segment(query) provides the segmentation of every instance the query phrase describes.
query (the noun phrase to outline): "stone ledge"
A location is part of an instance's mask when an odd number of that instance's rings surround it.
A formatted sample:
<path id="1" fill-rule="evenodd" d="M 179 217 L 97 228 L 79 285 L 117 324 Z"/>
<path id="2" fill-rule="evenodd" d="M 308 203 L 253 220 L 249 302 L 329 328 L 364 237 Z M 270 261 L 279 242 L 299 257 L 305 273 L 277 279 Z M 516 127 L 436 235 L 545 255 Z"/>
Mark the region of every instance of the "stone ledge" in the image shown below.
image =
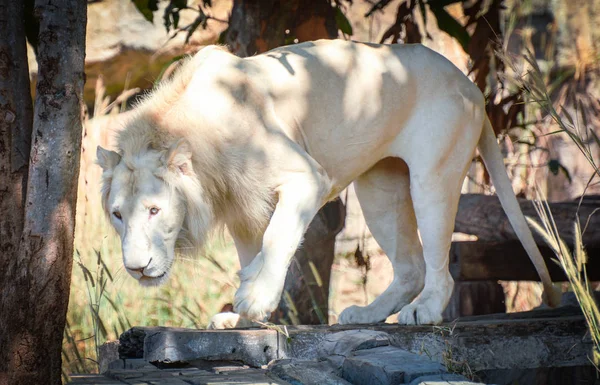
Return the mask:
<path id="1" fill-rule="evenodd" d="M 291 358 L 309 360 L 334 354 L 344 354 L 359 347 L 358 341 L 375 346 L 390 345 L 413 353 L 426 355 L 436 362 L 444 364 L 444 356 L 451 352 L 454 361 L 467 363 L 472 370 L 507 369 L 522 369 L 546 367 L 589 366 L 588 356 L 592 345 L 583 316 L 576 316 L 536 318 L 526 313 L 517 318 L 511 315 L 504 315 L 496 319 L 474 317 L 464 321 L 438 326 L 407 326 L 388 324 L 361 325 L 305 326 L 286 327 L 288 337 L 271 329 L 234 329 L 221 331 L 163 328 L 133 328 L 121 342 L 119 350 L 122 358 L 143 356 L 146 361 L 171 363 L 186 362 L 196 359 L 240 361 L 251 366 L 260 367 L 275 359 Z M 351 333 L 346 342 L 341 342 L 339 332 Z M 138 345 L 122 346 L 132 340 Z M 547 311 L 531 313 L 547 315 Z M 129 337 L 135 335 L 135 340 Z M 340 353 L 334 353 L 337 348 Z"/>

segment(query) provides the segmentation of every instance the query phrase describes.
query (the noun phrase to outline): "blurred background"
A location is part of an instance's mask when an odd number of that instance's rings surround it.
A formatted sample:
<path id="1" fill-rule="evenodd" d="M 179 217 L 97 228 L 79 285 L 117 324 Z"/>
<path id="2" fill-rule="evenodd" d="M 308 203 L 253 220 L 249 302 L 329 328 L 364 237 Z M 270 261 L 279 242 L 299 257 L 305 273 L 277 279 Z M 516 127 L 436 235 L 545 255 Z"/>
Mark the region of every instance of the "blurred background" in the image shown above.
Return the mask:
<path id="1" fill-rule="evenodd" d="M 531 200 L 536 184 L 550 202 L 571 202 L 570 210 L 576 210 L 579 196 L 599 194 L 600 186 L 592 177 L 598 173 L 600 123 L 600 1 L 596 0 L 392 0 L 311 0 L 265 1 L 219 0 L 88 0 L 87 42 L 85 99 L 87 110 L 83 139 L 77 210 L 76 242 L 69 307 L 63 347 L 63 376 L 73 372 L 96 372 L 98 347 L 134 325 L 205 328 L 213 314 L 228 309 L 238 283 L 236 273 L 239 267 L 234 246 L 228 235 L 212 238 L 201 255 L 194 257 L 179 257 L 169 282 L 160 288 L 142 288 L 122 268 L 119 238 L 103 216 L 99 193 L 101 169 L 94 163 L 97 144 L 109 148 L 136 100 L 174 72 L 180 59 L 210 44 L 224 44 L 234 53 L 241 56 L 254 55 L 282 45 L 323 38 L 392 43 L 421 43 L 443 54 L 474 81 L 486 95 L 487 108 L 500 142 L 516 195 Z M 318 216 L 290 273 L 299 279 L 288 285 L 276 321 L 286 323 L 335 323 L 340 312 L 350 304 L 367 305 L 392 281 L 391 265 L 369 234 L 351 186 L 341 194 L 341 200 Z M 495 281 L 475 285 L 477 294 L 500 303 L 502 311 L 524 311 L 540 305 L 541 288 L 535 282 Z M 475 158 L 462 192 L 491 195 L 493 189 L 479 159 Z M 470 219 L 483 230 L 455 234 L 455 241 L 475 241 L 485 236 L 486 223 L 500 220 L 486 216 Z M 482 312 L 462 305 L 446 314 L 446 318 Z M 37 71 L 33 50 L 29 64 L 32 78 Z M 600 237 L 591 230 L 587 233 L 590 243 Z M 488 225 L 487 233 L 501 232 L 499 228 Z"/>

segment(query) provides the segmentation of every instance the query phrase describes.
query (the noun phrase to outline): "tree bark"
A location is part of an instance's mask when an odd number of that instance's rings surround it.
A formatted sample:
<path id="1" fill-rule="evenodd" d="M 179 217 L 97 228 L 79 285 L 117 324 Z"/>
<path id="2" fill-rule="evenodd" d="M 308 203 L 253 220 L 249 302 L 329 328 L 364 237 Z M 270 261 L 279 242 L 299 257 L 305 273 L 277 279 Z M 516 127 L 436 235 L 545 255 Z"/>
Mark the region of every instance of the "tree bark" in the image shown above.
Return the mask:
<path id="1" fill-rule="evenodd" d="M 479 241 L 487 241 L 504 242 L 518 240 L 497 197 L 474 194 L 463 194 L 460 199 L 458 212 L 455 223 L 455 231 L 478 236 Z M 583 200 L 579 207 L 579 200 L 563 202 L 553 202 L 549 203 L 550 208 L 559 232 L 567 244 L 572 246 L 574 241 L 573 228 L 578 211 L 582 230 L 588 223 L 582 238 L 585 246 L 600 247 L 600 212 L 593 211 L 600 208 L 600 201 L 590 197 Z M 519 199 L 520 206 L 524 214 L 539 222 L 538 216 L 532 202 L 525 199 Z M 545 241 L 534 232 L 534 237 L 539 245 L 546 245 Z"/>
<path id="2" fill-rule="evenodd" d="M 9 256 L 15 253 L 22 232 L 23 224 L 24 191 L 26 186 L 27 175 L 29 160 L 29 146 L 32 127 L 32 103 L 29 91 L 29 74 L 26 48 L 25 29 L 21 21 L 24 16 L 24 3 L 7 0 L 2 0 L 0 6 L 3 10 L 0 14 L 0 213 L 0 267 L 0 282 L 4 282 L 7 275 Z M 4 288 L 0 286 L 0 295 Z"/>
<path id="3" fill-rule="evenodd" d="M 337 38 L 337 32 L 334 10 L 330 3 L 322 0 L 303 1 L 297 0 L 271 0 L 258 2 L 249 0 L 235 0 L 225 41 L 235 54 L 243 57 L 261 53 L 280 46 L 297 42 L 309 41 L 324 38 Z"/>
<path id="4" fill-rule="evenodd" d="M 29 85 L 29 74 L 26 50 L 25 28 L 21 21 L 24 17 L 24 3 L 18 1 L 2 0 L 0 6 L 3 10 L 0 14 L 0 214 L 0 348 L 0 385 L 10 384 L 14 382 L 13 363 L 17 358 L 16 353 L 19 342 L 15 337 L 16 327 L 23 319 L 19 311 L 19 298 L 11 292 L 24 290 L 17 286 L 15 272 L 19 254 L 19 245 L 24 223 L 24 206 L 29 160 L 29 148 L 32 125 L 32 104 Z M 17 324 L 11 323 L 13 318 Z"/>
<path id="5" fill-rule="evenodd" d="M 229 27 L 224 40 L 236 55 L 243 57 L 253 55 L 287 44 L 324 38 L 337 38 L 337 29 L 334 10 L 329 2 L 317 0 L 307 2 L 275 0 L 257 2 L 245 0 L 235 0 L 233 7 Z M 328 322 L 328 300 L 330 272 L 334 257 L 335 235 L 344 227 L 345 210 L 340 199 L 330 203 L 317 214 L 308 229 L 302 247 L 296 253 L 286 279 L 284 294 L 278 309 L 272 316 L 271 321 L 278 323 L 320 324 Z M 314 269 L 319 277 L 315 277 Z"/>
<path id="6" fill-rule="evenodd" d="M 73 252 L 73 240 L 82 125 L 82 96 L 84 77 L 85 35 L 87 2 L 75 0 L 36 0 L 33 12 L 39 23 L 37 54 L 39 70 L 32 127 L 29 104 L 11 105 L 10 101 L 23 100 L 25 92 L 30 101 L 28 82 L 23 81 L 23 71 L 27 72 L 25 53 L 24 11 L 20 1 L 3 0 L 4 18 L 0 20 L 1 63 L 7 57 L 8 76 L 0 75 L 0 97 L 9 100 L 8 107 L 0 106 L 0 112 L 5 116 L 1 124 L 10 123 L 10 131 L 1 126 L 0 177 L 3 210 L 0 218 L 2 231 L 2 266 L 0 284 L 0 384 L 61 384 L 61 350 L 68 300 Z"/>

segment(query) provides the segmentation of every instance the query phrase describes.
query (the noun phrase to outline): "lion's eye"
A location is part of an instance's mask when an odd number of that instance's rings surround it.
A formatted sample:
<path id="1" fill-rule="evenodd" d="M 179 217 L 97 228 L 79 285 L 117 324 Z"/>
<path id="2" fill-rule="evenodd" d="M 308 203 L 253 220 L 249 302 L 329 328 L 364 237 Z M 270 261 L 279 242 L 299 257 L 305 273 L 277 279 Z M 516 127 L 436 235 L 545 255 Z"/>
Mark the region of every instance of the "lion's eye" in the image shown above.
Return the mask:
<path id="1" fill-rule="evenodd" d="M 113 214 L 113 216 L 117 218 L 118 220 L 122 220 L 122 217 L 120 212 L 116 211 L 114 211 Z"/>
<path id="2" fill-rule="evenodd" d="M 149 211 L 151 216 L 158 214 L 158 213 L 160 210 L 160 209 L 156 207 L 151 207 Z"/>

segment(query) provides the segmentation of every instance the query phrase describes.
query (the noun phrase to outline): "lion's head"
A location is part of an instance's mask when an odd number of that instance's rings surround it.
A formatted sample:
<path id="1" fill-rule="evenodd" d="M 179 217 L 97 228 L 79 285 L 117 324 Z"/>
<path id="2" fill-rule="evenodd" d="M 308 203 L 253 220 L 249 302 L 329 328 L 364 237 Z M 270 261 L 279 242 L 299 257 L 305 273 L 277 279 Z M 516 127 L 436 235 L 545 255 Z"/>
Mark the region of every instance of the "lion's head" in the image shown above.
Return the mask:
<path id="1" fill-rule="evenodd" d="M 123 262 L 128 272 L 144 286 L 159 285 L 166 281 L 175 257 L 176 245 L 191 238 L 192 243 L 200 242 L 207 230 L 209 217 L 207 207 L 201 199 L 202 195 L 201 188 L 194 173 L 191 160 L 192 154 L 189 143 L 185 140 L 179 140 L 166 149 L 158 150 L 146 145 L 134 152 L 121 148 L 119 153 L 98 147 L 97 152 L 98 163 L 103 169 L 102 201 L 104 209 L 112 224 L 120 236 L 122 243 Z M 192 215 L 188 215 L 191 208 Z"/>

